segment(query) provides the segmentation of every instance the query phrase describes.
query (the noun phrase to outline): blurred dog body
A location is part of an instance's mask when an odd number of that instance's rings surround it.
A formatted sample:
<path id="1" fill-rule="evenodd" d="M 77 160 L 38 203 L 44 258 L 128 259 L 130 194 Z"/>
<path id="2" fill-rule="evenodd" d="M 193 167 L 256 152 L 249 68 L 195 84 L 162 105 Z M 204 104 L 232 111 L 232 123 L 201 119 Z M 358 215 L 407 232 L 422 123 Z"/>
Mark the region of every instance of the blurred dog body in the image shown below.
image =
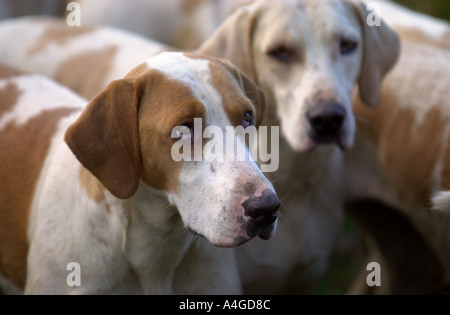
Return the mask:
<path id="1" fill-rule="evenodd" d="M 371 237 L 367 261 L 379 261 L 384 271 L 383 284 L 380 288 L 369 288 L 365 283 L 365 276 L 360 278 L 353 286 L 352 293 L 410 294 L 439 293 L 447 292 L 450 282 L 450 216 L 445 211 L 450 203 L 446 190 L 450 190 L 450 179 L 448 171 L 450 158 L 448 147 L 450 134 L 450 91 L 448 87 L 450 80 L 450 52 L 425 42 L 404 41 L 402 53 L 398 63 L 386 78 L 383 87 L 381 105 L 375 109 L 368 109 L 355 97 L 354 112 L 358 119 L 358 129 L 354 149 L 349 153 L 347 161 L 348 197 L 351 213 Z M 368 211 L 375 202 L 381 203 L 381 208 Z M 444 211 L 430 211 L 434 201 L 434 208 Z"/>
<path id="2" fill-rule="evenodd" d="M 255 0 L 94 0 L 79 0 L 81 8 L 82 20 L 83 25 L 93 25 L 100 26 L 104 25 L 122 28 L 181 49 L 195 49 L 205 40 L 211 36 L 214 31 L 236 8 L 248 4 Z"/>

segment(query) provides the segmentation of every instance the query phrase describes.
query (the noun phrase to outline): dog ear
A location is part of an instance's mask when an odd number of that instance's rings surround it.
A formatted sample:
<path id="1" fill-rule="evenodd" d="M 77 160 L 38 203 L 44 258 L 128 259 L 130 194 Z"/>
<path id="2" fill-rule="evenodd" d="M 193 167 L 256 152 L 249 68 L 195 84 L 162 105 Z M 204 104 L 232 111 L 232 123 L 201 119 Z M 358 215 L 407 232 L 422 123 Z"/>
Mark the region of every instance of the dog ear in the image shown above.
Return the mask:
<path id="1" fill-rule="evenodd" d="M 82 165 L 92 173 L 116 197 L 124 199 L 130 198 L 136 191 L 138 187 L 142 170 L 138 131 L 138 118 L 139 96 L 133 80 L 118 80 L 111 83 L 89 103 L 79 118 L 68 129 L 65 134 L 65 141 Z"/>
<path id="2" fill-rule="evenodd" d="M 256 78 L 255 73 L 252 54 L 252 46 L 254 25 L 257 17 L 256 11 L 252 5 L 240 8 L 225 20 L 225 21 L 211 37 L 198 49 L 198 53 L 229 60 L 248 76 L 254 80 Z"/>
<path id="3" fill-rule="evenodd" d="M 368 10 L 367 5 L 360 2 L 354 2 L 350 1 L 356 12 L 360 22 L 364 39 L 364 47 L 362 67 L 359 79 L 359 90 L 361 98 L 366 105 L 371 106 L 377 106 L 381 99 L 381 87 L 383 78 L 387 73 L 395 64 L 399 56 L 401 47 L 400 39 L 397 33 L 392 29 L 380 18 L 381 25 L 376 25 L 370 26 L 368 22 L 375 12 Z"/>

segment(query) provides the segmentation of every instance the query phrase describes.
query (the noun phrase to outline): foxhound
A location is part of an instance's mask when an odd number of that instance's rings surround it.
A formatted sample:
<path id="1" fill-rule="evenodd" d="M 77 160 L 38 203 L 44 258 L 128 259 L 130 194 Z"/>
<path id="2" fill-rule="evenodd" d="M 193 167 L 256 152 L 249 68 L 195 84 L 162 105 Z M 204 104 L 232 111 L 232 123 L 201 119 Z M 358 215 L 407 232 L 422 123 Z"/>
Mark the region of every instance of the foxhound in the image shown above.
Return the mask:
<path id="1" fill-rule="evenodd" d="M 197 51 L 203 54 L 228 59 L 264 89 L 268 98 L 267 114 L 262 124 L 268 126 L 281 126 L 279 145 L 280 166 L 276 172 L 265 174 L 273 181 L 278 194 L 283 198 L 283 223 L 270 243 L 255 241 L 238 248 L 239 269 L 246 293 L 312 293 L 326 271 L 329 259 L 340 231 L 344 215 L 343 171 L 344 155 L 342 151 L 352 148 L 355 130 L 355 121 L 352 110 L 352 92 L 355 87 L 360 88 L 362 101 L 371 107 L 379 102 L 382 79 L 396 62 L 400 47 L 398 35 L 383 22 L 379 27 L 369 27 L 366 22 L 372 12 L 358 2 L 345 0 L 258 0 L 251 5 L 240 8 L 225 21 L 219 28 Z M 38 71 L 54 78 L 88 98 L 104 87 L 106 76 L 110 81 L 119 65 L 141 62 L 142 52 L 127 48 L 127 41 L 123 36 L 118 43 L 111 44 L 109 39 L 99 35 L 106 28 L 68 28 L 64 23 L 39 21 L 29 18 L 0 23 L 0 44 L 5 43 L 0 51 L 0 58 L 28 71 Z M 10 34 L 21 39 L 19 47 L 11 46 Z M 90 80 L 88 86 L 81 86 L 86 80 Z"/>
<path id="2" fill-rule="evenodd" d="M 239 7 L 248 4 L 254 0 L 95 0 L 78 0 L 80 7 L 80 15 L 84 25 L 108 25 L 127 30 L 181 49 L 196 49 L 205 40 L 210 37 L 223 21 L 228 16 Z"/>
<path id="3" fill-rule="evenodd" d="M 228 62 L 195 54 L 167 52 L 152 57 L 132 70 L 125 78 L 113 81 L 89 103 L 68 90 L 40 76 L 22 74 L 5 67 L 0 68 L 0 175 L 1 180 L 0 199 L 0 284 L 3 291 L 33 294 L 95 294 L 116 293 L 177 294 L 239 294 L 241 290 L 233 248 L 257 236 L 268 240 L 273 234 L 277 223 L 279 202 L 272 185 L 250 157 L 242 139 L 235 142 L 235 147 L 248 153 L 246 161 L 208 159 L 175 161 L 170 153 L 174 143 L 180 141 L 189 143 L 202 136 L 192 129 L 193 119 L 200 119 L 204 128 L 211 126 L 225 130 L 227 126 L 250 126 L 261 121 L 265 105 L 264 95 L 259 88 Z M 200 142 L 200 147 L 225 141 L 221 136 Z"/>
<path id="4" fill-rule="evenodd" d="M 347 195 L 350 212 L 369 236 L 369 260 L 379 262 L 382 270 L 381 288 L 370 288 L 365 283 L 365 277 L 351 289 L 351 293 L 414 294 L 432 294 L 448 292 L 450 281 L 450 217 L 446 211 L 450 202 L 447 191 L 450 190 L 449 161 L 450 118 L 449 114 L 450 51 L 429 44 L 412 41 L 403 41 L 404 48 L 398 63 L 385 80 L 380 106 L 376 109 L 368 109 L 355 97 L 354 112 L 358 118 L 358 130 L 354 149 L 349 153 L 346 174 L 348 188 Z"/>

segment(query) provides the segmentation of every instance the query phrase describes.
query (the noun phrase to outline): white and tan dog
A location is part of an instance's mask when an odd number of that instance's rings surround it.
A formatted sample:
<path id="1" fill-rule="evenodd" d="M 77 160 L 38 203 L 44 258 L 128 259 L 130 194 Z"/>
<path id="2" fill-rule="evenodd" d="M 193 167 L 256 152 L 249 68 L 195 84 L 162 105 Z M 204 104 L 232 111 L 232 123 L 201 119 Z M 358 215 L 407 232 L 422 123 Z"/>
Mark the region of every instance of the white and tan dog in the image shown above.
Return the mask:
<path id="1" fill-rule="evenodd" d="M 352 146 L 355 129 L 355 122 L 352 111 L 352 90 L 359 85 L 362 99 L 369 105 L 376 105 L 379 101 L 382 78 L 395 62 L 398 56 L 399 44 L 397 35 L 383 23 L 380 27 L 369 27 L 365 22 L 370 12 L 357 2 L 333 0 L 322 1 L 304 0 L 259 0 L 252 5 L 238 9 L 198 51 L 207 55 L 223 57 L 234 63 L 265 90 L 269 102 L 267 119 L 262 124 L 272 126 L 281 126 L 282 134 L 280 141 L 280 167 L 276 172 L 266 175 L 273 179 L 278 193 L 283 199 L 283 221 L 275 237 L 269 242 L 252 242 L 239 248 L 240 271 L 247 293 L 312 293 L 325 272 L 338 235 L 340 231 L 343 217 L 343 156 L 341 149 L 346 150 Z M 88 98 L 92 96 L 92 91 L 103 88 L 106 76 L 112 77 L 114 71 L 121 63 L 140 62 L 141 54 L 127 48 L 125 37 L 112 47 L 107 59 L 99 46 L 103 41 L 108 47 L 109 39 L 99 36 L 101 29 L 70 29 L 62 23 L 25 19 L 0 23 L 0 42 L 6 48 L 0 51 L 0 58 L 29 71 L 39 71 L 45 65 L 53 70 L 44 72 Z M 21 39 L 20 48 L 8 46 L 11 34 Z M 91 77 L 95 77 L 86 88 L 79 85 Z M 128 56 L 115 52 L 126 48 Z"/>
<path id="2" fill-rule="evenodd" d="M 380 0 L 376 1 L 368 0 L 363 0 L 365 3 L 378 5 L 379 13 L 390 26 L 398 32 L 402 40 L 415 41 L 415 42 L 426 43 L 448 49 L 450 49 L 450 22 L 443 20 L 412 10 L 392 1 L 386 0 Z"/>
<path id="3" fill-rule="evenodd" d="M 255 0 L 79 0 L 82 25 L 112 26 L 130 31 L 175 47 L 186 49 L 195 49 L 211 36 L 224 20 L 239 7 L 248 4 Z"/>
<path id="4" fill-rule="evenodd" d="M 311 293 L 326 270 L 328 260 L 341 227 L 343 196 L 343 156 L 340 149 L 346 150 L 352 147 L 355 128 L 355 122 L 352 111 L 352 93 L 355 86 L 359 87 L 361 98 L 366 105 L 374 106 L 379 103 L 382 79 L 395 63 L 399 52 L 399 41 L 397 36 L 384 22 L 378 27 L 369 27 L 365 21 L 371 12 L 357 2 L 349 1 L 272 1 L 266 0 L 241 9 L 227 19 L 218 31 L 199 49 L 204 53 L 229 59 L 259 84 L 267 94 L 269 102 L 269 114 L 264 124 L 281 126 L 283 136 L 280 140 L 280 169 L 275 173 L 267 175 L 272 179 L 283 204 L 282 213 L 286 220 L 282 221 L 275 237 L 267 244 L 256 242 L 238 249 L 240 270 L 247 292 L 284 293 Z"/>
<path id="5" fill-rule="evenodd" d="M 352 289 L 351 293 L 412 294 L 438 294 L 448 292 L 450 285 L 450 216 L 445 212 L 450 202 L 446 191 L 450 189 L 449 165 L 450 113 L 450 52 L 433 45 L 404 41 L 402 55 L 394 69 L 386 78 L 382 93 L 382 101 L 378 109 L 368 109 L 358 100 L 353 108 L 358 119 L 358 130 L 354 149 L 348 157 L 347 177 L 349 210 L 370 237 L 368 261 L 380 262 L 382 272 L 381 287 L 368 287 L 365 282 L 368 271 Z M 433 206 L 441 211 L 430 211 Z"/>
<path id="6" fill-rule="evenodd" d="M 56 18 L 36 17 L 24 17 L 0 22 L 1 28 L 0 42 L 9 43 L 8 48 L 0 51 L 0 60 L 23 70 L 38 73 L 54 79 L 78 93 L 84 97 L 90 99 L 108 85 L 111 81 L 122 78 L 133 68 L 148 58 L 161 52 L 169 50 L 168 46 L 145 38 L 129 32 L 114 28 L 68 27 L 65 21 Z M 15 32 L 16 36 L 10 32 Z"/>
<path id="7" fill-rule="evenodd" d="M 238 294 L 241 290 L 233 249 L 219 248 L 238 246 L 256 236 L 268 239 L 274 232 L 278 215 L 279 201 L 270 182 L 265 178 L 253 160 L 223 162 L 211 160 L 175 162 L 171 156 L 171 148 L 176 141 L 190 142 L 201 136 L 192 130 L 194 118 L 201 118 L 204 127 L 213 125 L 224 130 L 226 126 L 248 126 L 260 121 L 265 104 L 262 92 L 230 63 L 195 54 L 161 53 L 138 66 L 123 79 L 114 81 L 88 104 L 81 98 L 40 76 L 22 75 L 2 66 L 0 84 L 1 107 L 0 126 L 1 171 L 0 210 L 0 277 L 3 290 L 14 288 L 30 293 L 73 293 L 222 294 Z M 72 261 L 80 265 L 81 286 L 69 286 L 66 280 L 70 271 L 66 269 Z M 173 138 L 173 129 L 178 126 L 191 128 L 191 132 L 179 132 Z M 200 145 L 225 140 L 218 136 Z M 244 143 L 237 141 L 236 146 L 246 151 Z"/>

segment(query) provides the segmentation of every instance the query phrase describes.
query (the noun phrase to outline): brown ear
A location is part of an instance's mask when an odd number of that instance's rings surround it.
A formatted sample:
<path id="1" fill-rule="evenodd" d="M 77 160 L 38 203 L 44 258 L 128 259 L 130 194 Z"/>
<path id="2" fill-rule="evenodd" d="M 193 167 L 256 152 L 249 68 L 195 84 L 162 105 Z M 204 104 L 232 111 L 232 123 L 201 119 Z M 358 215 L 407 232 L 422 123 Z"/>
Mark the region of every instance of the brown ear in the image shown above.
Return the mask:
<path id="1" fill-rule="evenodd" d="M 197 52 L 214 57 L 224 58 L 230 61 L 248 76 L 253 79 L 255 79 L 255 73 L 253 61 L 252 51 L 253 31 L 256 19 L 256 10 L 251 6 L 240 8 L 233 14 L 227 18 L 223 24 L 218 29 L 198 50 Z"/>
<path id="2" fill-rule="evenodd" d="M 65 140 L 69 147 L 83 166 L 89 170 L 116 197 L 124 199 L 130 198 L 137 190 L 141 174 L 142 166 L 139 143 L 138 128 L 138 115 L 139 99 L 135 86 L 131 80 L 118 80 L 111 83 L 98 95 L 91 101 L 76 122 L 69 127 L 65 134 Z"/>
<path id="3" fill-rule="evenodd" d="M 360 21 L 364 38 L 364 47 L 362 67 L 359 79 L 359 90 L 362 101 L 369 106 L 377 106 L 381 98 L 381 89 L 382 79 L 386 74 L 394 65 L 399 57 L 401 44 L 398 34 L 393 30 L 381 19 L 381 25 L 369 26 L 368 21 L 375 12 L 367 10 L 367 5 L 360 2 L 351 3 L 355 10 Z"/>

